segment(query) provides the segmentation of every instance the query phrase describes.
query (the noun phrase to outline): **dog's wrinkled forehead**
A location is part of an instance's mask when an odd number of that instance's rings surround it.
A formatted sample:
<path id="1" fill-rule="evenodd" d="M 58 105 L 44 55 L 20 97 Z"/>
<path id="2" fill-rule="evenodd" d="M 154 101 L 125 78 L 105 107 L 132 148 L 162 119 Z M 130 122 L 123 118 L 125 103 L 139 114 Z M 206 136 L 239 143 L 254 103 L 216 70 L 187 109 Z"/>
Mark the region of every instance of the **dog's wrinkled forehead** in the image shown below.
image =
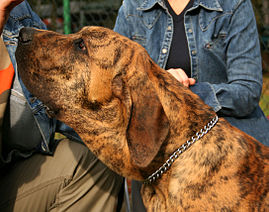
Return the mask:
<path id="1" fill-rule="evenodd" d="M 76 33 L 68 35 L 64 35 L 53 32 L 48 31 L 37 35 L 38 39 L 35 41 L 41 43 L 43 49 L 44 43 L 49 47 L 47 52 L 57 51 L 58 55 L 60 51 L 64 57 L 71 54 L 78 61 L 86 57 L 82 56 L 89 56 L 88 60 L 89 59 L 101 67 L 107 69 L 115 66 L 120 58 L 124 56 L 126 59 L 131 56 L 130 49 L 134 49 L 137 44 L 133 42 L 125 37 L 109 29 L 101 27 L 89 27 L 84 27 L 83 29 Z"/>
<path id="2" fill-rule="evenodd" d="M 68 43 L 70 46 L 70 42 L 79 43 L 80 41 L 85 43 L 85 44 L 88 48 L 92 48 L 94 49 L 98 48 L 102 48 L 104 49 L 109 46 L 114 45 L 125 43 L 129 43 L 130 45 L 130 40 L 129 40 L 117 33 L 112 30 L 102 27 L 96 27 L 90 26 L 92 27 L 86 27 L 82 28 L 79 32 L 67 35 L 62 34 L 51 31 L 38 30 L 39 33 L 35 33 L 35 39 L 34 39 L 36 43 L 40 42 L 41 44 L 45 42 L 48 45 L 52 45 L 56 47 L 59 47 L 59 43 L 63 45 Z"/>
<path id="3" fill-rule="evenodd" d="M 42 37 L 46 39 L 55 37 L 59 38 L 68 39 L 72 39 L 76 37 L 85 36 L 86 36 L 92 39 L 98 39 L 96 40 L 104 39 L 108 38 L 110 36 L 114 36 L 118 33 L 115 33 L 114 31 L 107 28 L 94 26 L 87 26 L 85 27 L 84 27 L 79 31 L 75 33 L 69 34 L 63 34 L 52 31 L 47 30 L 43 30 L 35 29 L 38 33 L 35 34 L 35 36 L 41 36 L 38 38 L 42 38 Z"/>
<path id="4" fill-rule="evenodd" d="M 87 37 L 89 40 L 93 42 L 93 46 L 95 41 L 96 45 L 98 45 L 98 44 L 102 46 L 107 44 L 103 41 L 107 41 L 111 36 L 111 32 L 115 37 L 115 34 L 111 31 L 107 29 L 98 27 L 99 28 L 91 27 L 84 27 L 79 33 L 83 36 Z"/>

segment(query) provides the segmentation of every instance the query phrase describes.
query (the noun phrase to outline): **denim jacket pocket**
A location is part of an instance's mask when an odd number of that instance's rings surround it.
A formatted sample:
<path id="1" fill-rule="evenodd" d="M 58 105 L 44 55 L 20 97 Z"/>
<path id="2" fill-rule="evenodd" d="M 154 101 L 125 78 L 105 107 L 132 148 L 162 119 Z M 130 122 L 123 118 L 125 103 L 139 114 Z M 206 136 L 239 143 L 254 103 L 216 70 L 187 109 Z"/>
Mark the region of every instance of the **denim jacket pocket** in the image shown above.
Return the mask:
<path id="1" fill-rule="evenodd" d="M 152 11 L 144 11 L 142 14 L 142 19 L 143 23 L 148 29 L 152 29 L 160 17 L 162 13 L 162 12 L 158 10 L 154 10 Z"/>
<path id="2" fill-rule="evenodd" d="M 220 11 L 212 11 L 202 8 L 201 7 L 201 11 L 199 14 L 199 24 L 200 28 L 203 32 L 208 30 L 211 25 L 216 28 L 217 31 L 221 31 L 221 28 L 218 29 L 218 25 L 220 27 L 227 25 L 228 27 L 231 14 L 232 16 L 232 11 L 224 11 L 226 12 Z"/>
<path id="3" fill-rule="evenodd" d="M 216 57 L 222 59 L 219 61 L 225 61 L 225 53 L 224 49 L 226 49 L 227 44 L 226 39 L 228 35 L 229 27 L 229 22 L 231 17 L 231 13 L 227 12 L 210 11 L 203 10 L 200 15 L 199 18 L 199 25 L 201 30 L 202 38 L 201 48 L 202 48 L 206 51 L 204 52 L 209 52 L 213 53 Z M 209 15 L 208 16 L 204 13 L 209 13 Z"/>

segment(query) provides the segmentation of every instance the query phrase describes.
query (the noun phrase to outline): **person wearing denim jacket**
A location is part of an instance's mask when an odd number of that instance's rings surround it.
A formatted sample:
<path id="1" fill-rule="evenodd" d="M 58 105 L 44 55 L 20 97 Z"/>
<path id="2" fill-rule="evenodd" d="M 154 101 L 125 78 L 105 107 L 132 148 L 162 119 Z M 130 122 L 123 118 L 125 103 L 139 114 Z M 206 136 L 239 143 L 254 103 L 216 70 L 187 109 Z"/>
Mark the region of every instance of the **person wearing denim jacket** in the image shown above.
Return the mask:
<path id="1" fill-rule="evenodd" d="M 203 101 L 214 109 L 218 115 L 228 120 L 231 124 L 252 136 L 269 147 L 269 124 L 267 119 L 259 106 L 259 101 L 262 88 L 262 71 L 259 38 L 256 26 L 255 18 L 250 0 L 194 0 L 192 4 L 184 13 L 184 25 L 190 60 L 191 79 L 196 83 L 189 83 L 191 90 L 200 96 Z M 174 29 L 173 18 L 164 0 L 124 0 L 119 10 L 116 22 L 114 28 L 115 31 L 139 43 L 146 49 L 153 60 L 161 67 L 165 69 L 168 60 Z M 132 189 L 133 211 L 145 211 L 139 192 L 141 184 L 134 181 L 132 183 Z"/>
<path id="2" fill-rule="evenodd" d="M 5 44 L 15 71 L 14 80 L 5 114 L 2 131 L 3 135 L 0 140 L 2 148 L 0 163 L 0 193 L 2 194 L 0 202 L 0 211 L 103 211 L 114 211 L 117 206 L 118 194 L 122 186 L 122 178 L 110 170 L 95 157 L 82 142 L 78 135 L 68 126 L 48 116 L 46 110 L 46 106 L 35 97 L 31 95 L 23 84 L 18 74 L 15 56 L 19 32 L 22 27 L 33 27 L 42 29 L 46 29 L 46 27 L 37 14 L 32 11 L 27 1 L 23 1 L 10 12 L 1 36 Z M 64 134 L 67 138 L 60 141 L 54 139 L 56 131 Z M 19 0 L 2 0 L 9 4 L 13 1 L 19 3 Z"/>
<path id="3" fill-rule="evenodd" d="M 191 77 L 195 79 L 196 83 L 189 88 L 202 98 L 204 102 L 213 108 L 220 116 L 224 117 L 233 125 L 244 131 L 266 145 L 269 145 L 269 123 L 259 106 L 259 101 L 262 88 L 262 71 L 259 39 L 255 19 L 250 0 L 194 0 L 192 7 L 187 10 L 184 16 L 185 33 L 187 38 L 191 65 Z M 165 68 L 169 53 L 173 32 L 173 21 L 163 0 L 124 0 L 122 6 L 120 7 L 114 30 L 119 33 L 141 44 L 148 52 L 151 57 L 160 67 Z"/>

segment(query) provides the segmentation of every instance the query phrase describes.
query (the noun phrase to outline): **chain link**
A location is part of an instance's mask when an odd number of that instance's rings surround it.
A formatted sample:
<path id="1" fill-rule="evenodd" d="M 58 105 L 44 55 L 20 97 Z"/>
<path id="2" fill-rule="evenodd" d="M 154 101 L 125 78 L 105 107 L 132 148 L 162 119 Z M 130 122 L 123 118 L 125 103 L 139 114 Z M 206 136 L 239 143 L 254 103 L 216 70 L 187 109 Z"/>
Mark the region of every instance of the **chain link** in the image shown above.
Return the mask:
<path id="1" fill-rule="evenodd" d="M 155 181 L 163 175 L 169 168 L 175 160 L 176 159 L 193 144 L 201 138 L 211 130 L 215 125 L 218 121 L 218 116 L 216 115 L 207 125 L 195 134 L 196 135 L 192 137 L 191 140 L 187 140 L 186 143 L 182 144 L 169 158 L 159 169 L 147 178 L 144 182 L 144 184 L 150 184 Z"/>

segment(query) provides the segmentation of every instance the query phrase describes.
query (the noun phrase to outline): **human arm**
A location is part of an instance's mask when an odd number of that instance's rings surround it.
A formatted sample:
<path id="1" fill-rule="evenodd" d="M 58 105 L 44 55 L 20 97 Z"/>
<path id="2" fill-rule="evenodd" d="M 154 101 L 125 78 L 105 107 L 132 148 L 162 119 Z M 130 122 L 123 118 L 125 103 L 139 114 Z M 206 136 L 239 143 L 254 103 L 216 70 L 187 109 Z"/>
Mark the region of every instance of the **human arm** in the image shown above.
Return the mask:
<path id="1" fill-rule="evenodd" d="M 2 33 L 2 31 L 8 17 L 10 12 L 14 6 L 15 7 L 18 4 L 22 2 L 24 0 L 1 0 L 0 3 L 0 36 Z M 2 39 L 0 41 L 0 70 L 1 70 L 7 67 L 10 63 L 10 61 L 8 53 Z"/>
<path id="2" fill-rule="evenodd" d="M 2 31 L 8 17 L 11 10 L 17 5 L 23 1 L 24 0 L 1 0 L 0 3 L 0 36 L 2 33 Z M 8 67 L 11 62 L 9 56 L 8 52 L 3 42 L 2 37 L 0 40 L 0 70 L 2 70 Z"/>
<path id="3" fill-rule="evenodd" d="M 226 28 L 227 34 L 224 41 L 226 45 L 224 49 L 219 51 L 225 52 L 225 55 L 223 63 L 225 64 L 227 78 L 225 82 L 219 83 L 199 82 L 190 88 L 201 97 L 206 103 L 214 108 L 216 112 L 224 116 L 243 117 L 250 115 L 258 105 L 262 86 L 262 77 L 261 58 L 259 44 L 259 39 L 257 31 L 256 24 L 250 1 L 241 1 L 239 5 L 238 4 L 231 16 L 227 29 Z M 201 72 L 207 72 L 206 67 L 206 64 Z M 214 62 L 212 57 L 212 63 Z"/>
<path id="4" fill-rule="evenodd" d="M 129 39 L 133 39 L 131 37 L 132 33 L 132 30 L 129 23 L 128 16 L 126 13 L 129 9 L 130 8 L 136 8 L 136 6 L 132 3 L 134 2 L 127 0 L 129 1 L 123 1 L 121 6 L 118 11 L 118 15 L 117 16 L 115 25 L 113 30 L 116 32 L 120 33 L 120 34 L 125 36 L 129 38 Z"/>
<path id="5" fill-rule="evenodd" d="M 8 66 L 11 62 L 10 59 L 8 52 L 5 46 L 2 38 L 0 38 L 0 70 L 2 70 L 8 67 Z"/>
<path id="6" fill-rule="evenodd" d="M 13 67 L 12 67 L 10 58 L 7 50 L 1 37 L 0 39 L 0 88 L 0 93 L 2 93 L 2 92 L 10 87 L 12 82 L 14 71 Z M 2 33 L 2 31 L 10 12 L 11 11 L 13 7 L 22 2 L 22 0 L 4 0 L 0 1 L 0 36 Z"/>

